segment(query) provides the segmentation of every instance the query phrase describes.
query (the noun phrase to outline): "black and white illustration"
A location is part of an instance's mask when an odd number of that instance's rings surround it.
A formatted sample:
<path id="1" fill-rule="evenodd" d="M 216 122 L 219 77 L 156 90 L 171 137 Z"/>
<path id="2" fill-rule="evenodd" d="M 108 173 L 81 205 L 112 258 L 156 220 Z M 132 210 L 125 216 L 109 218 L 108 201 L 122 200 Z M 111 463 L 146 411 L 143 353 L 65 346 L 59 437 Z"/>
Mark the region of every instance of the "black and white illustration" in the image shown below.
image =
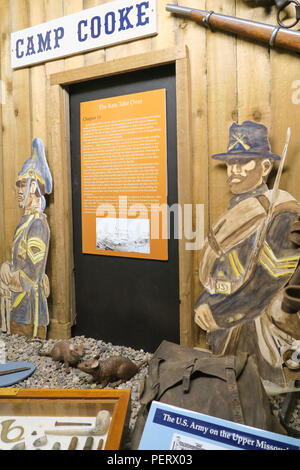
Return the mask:
<path id="1" fill-rule="evenodd" d="M 150 254 L 150 223 L 149 219 L 106 218 L 96 218 L 96 231 L 97 249 L 102 250 L 109 250 L 123 252 L 145 253 Z"/>

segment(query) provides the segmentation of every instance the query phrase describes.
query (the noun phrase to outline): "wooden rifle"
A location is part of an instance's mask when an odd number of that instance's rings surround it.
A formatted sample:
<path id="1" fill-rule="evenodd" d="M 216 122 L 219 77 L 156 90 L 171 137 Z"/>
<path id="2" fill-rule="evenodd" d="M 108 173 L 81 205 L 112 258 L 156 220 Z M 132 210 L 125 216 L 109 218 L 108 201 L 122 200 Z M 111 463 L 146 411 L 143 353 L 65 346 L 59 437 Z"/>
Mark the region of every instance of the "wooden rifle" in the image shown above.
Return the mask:
<path id="1" fill-rule="evenodd" d="M 250 40 L 253 40 L 267 44 L 271 47 L 279 47 L 291 51 L 300 53 L 300 32 L 293 30 L 287 29 L 283 27 L 270 25 L 254 21 L 218 14 L 212 11 L 207 11 L 167 4 L 166 6 L 166 10 L 178 16 L 191 19 L 200 24 L 209 28 L 213 31 L 218 30 L 229 33 L 233 33 Z"/>

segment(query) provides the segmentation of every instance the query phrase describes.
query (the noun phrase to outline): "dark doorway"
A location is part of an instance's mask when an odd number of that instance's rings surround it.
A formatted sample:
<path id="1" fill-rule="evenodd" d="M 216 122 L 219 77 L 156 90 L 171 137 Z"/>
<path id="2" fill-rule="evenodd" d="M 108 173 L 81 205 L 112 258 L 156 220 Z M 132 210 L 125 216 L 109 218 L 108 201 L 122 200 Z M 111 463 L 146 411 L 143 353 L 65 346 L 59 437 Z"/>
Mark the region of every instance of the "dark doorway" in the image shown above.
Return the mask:
<path id="1" fill-rule="evenodd" d="M 82 230 L 81 215 L 81 169 L 80 146 L 80 103 L 87 101 L 164 88 L 167 96 L 167 146 L 168 186 L 168 206 L 178 202 L 177 179 L 176 99 L 175 65 L 171 64 L 155 68 L 102 78 L 70 86 L 71 156 L 73 222 L 75 278 L 77 322 L 73 332 L 76 335 L 83 335 L 119 345 L 129 346 L 151 352 L 165 339 L 179 343 L 179 278 L 178 241 L 173 238 L 173 220 L 171 220 L 170 232 L 171 236 L 168 242 L 168 261 L 161 261 L 83 254 L 81 247 Z"/>

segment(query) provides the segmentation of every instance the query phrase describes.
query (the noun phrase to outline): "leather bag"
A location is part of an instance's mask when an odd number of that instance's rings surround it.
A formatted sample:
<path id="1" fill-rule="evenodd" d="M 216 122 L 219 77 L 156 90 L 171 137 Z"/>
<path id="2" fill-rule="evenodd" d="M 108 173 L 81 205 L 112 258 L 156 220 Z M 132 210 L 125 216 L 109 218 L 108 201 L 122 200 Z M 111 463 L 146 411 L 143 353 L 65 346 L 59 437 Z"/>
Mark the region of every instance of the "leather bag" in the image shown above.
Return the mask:
<path id="1" fill-rule="evenodd" d="M 141 438 L 151 404 L 154 400 L 224 419 L 279 433 L 286 434 L 284 429 L 272 414 L 269 400 L 261 382 L 255 358 L 245 353 L 234 356 L 216 356 L 207 351 L 184 347 L 164 340 L 154 354 L 149 364 L 149 370 L 140 391 L 140 401 L 141 405 L 131 439 L 130 449 L 137 449 Z"/>

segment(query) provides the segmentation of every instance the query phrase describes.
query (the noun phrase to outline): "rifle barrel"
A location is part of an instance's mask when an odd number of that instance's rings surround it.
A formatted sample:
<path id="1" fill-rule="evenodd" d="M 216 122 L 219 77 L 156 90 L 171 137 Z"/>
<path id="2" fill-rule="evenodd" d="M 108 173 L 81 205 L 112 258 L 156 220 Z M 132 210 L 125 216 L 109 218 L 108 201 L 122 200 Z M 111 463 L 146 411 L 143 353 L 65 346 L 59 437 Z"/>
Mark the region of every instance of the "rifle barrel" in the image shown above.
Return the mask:
<path id="1" fill-rule="evenodd" d="M 191 8 L 176 6 L 178 5 L 166 4 L 166 10 L 174 14 L 182 17 L 189 18 L 204 26 L 208 26 L 213 30 L 219 30 L 230 33 L 237 34 L 248 39 L 268 44 L 268 45 L 285 49 L 300 53 L 300 32 L 258 22 L 254 21 L 215 13 Z"/>

